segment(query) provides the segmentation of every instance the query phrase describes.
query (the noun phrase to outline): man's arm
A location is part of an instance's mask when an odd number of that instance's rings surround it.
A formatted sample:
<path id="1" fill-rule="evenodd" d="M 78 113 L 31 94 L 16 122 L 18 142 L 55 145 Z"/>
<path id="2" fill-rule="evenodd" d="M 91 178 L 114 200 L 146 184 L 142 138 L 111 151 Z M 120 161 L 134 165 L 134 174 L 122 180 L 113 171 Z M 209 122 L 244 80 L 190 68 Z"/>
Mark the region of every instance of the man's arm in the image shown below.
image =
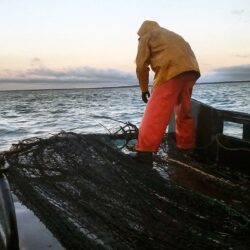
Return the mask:
<path id="1" fill-rule="evenodd" d="M 140 87 L 142 92 L 144 93 L 148 91 L 149 75 L 149 68 L 150 54 L 150 50 L 148 46 L 148 39 L 144 38 L 139 39 L 138 50 L 136 58 L 136 72 Z"/>

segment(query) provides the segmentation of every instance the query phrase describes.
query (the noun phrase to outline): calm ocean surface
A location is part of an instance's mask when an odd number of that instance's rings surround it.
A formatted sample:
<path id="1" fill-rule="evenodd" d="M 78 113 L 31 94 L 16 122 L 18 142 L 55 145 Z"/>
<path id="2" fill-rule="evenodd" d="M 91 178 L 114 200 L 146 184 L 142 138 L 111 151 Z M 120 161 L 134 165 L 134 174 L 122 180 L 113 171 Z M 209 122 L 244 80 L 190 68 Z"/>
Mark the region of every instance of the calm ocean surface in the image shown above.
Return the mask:
<path id="1" fill-rule="evenodd" d="M 31 137 L 47 137 L 63 130 L 84 133 L 104 133 L 115 128 L 120 125 L 116 120 L 124 122 L 130 121 L 132 123 L 139 125 L 145 106 L 141 100 L 139 88 L 131 87 L 125 88 L 93 89 L 53 90 L 29 91 L 0 91 L 0 151 L 9 149 L 12 143 L 17 143 L 19 140 Z M 250 82 L 248 83 L 199 84 L 195 86 L 193 93 L 193 98 L 220 109 L 231 110 L 250 113 Z"/>

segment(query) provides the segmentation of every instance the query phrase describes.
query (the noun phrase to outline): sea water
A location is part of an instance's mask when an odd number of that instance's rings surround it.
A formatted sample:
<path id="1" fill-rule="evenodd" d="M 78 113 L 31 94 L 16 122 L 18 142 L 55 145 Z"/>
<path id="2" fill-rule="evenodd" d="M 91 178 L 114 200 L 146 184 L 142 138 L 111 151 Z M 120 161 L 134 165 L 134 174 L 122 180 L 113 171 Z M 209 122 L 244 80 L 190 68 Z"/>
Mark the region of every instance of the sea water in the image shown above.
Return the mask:
<path id="1" fill-rule="evenodd" d="M 146 105 L 141 101 L 141 94 L 139 88 L 131 87 L 125 88 L 85 89 L 18 91 L 0 91 L 0 151 L 8 150 L 12 144 L 26 138 L 35 137 L 48 137 L 61 131 L 70 131 L 80 133 L 107 133 L 113 131 L 123 123 L 130 122 L 138 126 L 139 125 Z M 248 83 L 199 84 L 194 87 L 193 94 L 193 98 L 216 108 L 241 112 L 250 113 L 250 82 Z M 21 250 L 40 250 L 49 249 L 60 250 L 64 249 L 60 244 L 32 212 L 28 209 L 14 196 Z M 229 125 L 230 132 L 237 136 L 238 130 L 236 125 Z"/>
<path id="2" fill-rule="evenodd" d="M 141 99 L 141 94 L 139 88 L 131 87 L 125 88 L 85 89 L 22 91 L 0 91 L 0 151 L 8 150 L 12 143 L 16 143 L 20 140 L 32 137 L 47 137 L 63 130 L 81 133 L 106 133 L 120 125 L 118 121 L 123 122 L 130 122 L 139 126 L 145 107 Z M 193 98 L 212 106 L 221 109 L 250 113 L 250 82 L 248 83 L 196 84 L 193 91 Z"/>

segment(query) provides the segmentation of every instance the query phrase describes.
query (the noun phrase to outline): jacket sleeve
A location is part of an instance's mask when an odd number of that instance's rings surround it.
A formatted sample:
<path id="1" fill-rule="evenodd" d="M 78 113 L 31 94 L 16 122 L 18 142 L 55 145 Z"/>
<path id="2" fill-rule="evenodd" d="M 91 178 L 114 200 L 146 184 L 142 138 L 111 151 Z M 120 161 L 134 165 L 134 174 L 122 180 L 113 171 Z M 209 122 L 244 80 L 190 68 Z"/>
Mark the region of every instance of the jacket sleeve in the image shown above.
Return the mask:
<path id="1" fill-rule="evenodd" d="M 138 45 L 138 50 L 136 58 L 136 72 L 140 87 L 142 92 L 144 92 L 148 91 L 149 75 L 149 71 L 150 53 L 150 49 L 148 45 L 148 39 L 142 38 L 141 38 Z"/>

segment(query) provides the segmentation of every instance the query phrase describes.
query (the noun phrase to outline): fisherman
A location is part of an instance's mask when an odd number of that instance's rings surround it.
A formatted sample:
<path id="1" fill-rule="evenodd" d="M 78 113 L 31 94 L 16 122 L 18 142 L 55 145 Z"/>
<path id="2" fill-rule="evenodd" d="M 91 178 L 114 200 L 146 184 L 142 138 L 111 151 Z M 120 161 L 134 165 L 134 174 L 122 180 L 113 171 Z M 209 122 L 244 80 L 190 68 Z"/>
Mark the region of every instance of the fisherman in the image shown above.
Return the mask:
<path id="1" fill-rule="evenodd" d="M 147 105 L 140 126 L 138 139 L 136 147 L 136 158 L 142 161 L 149 162 L 153 162 L 153 152 L 157 152 L 162 140 L 172 114 L 175 112 L 176 126 L 176 145 L 179 150 L 187 150 L 194 149 L 196 140 L 195 133 L 195 126 L 194 121 L 191 115 L 191 97 L 193 87 L 196 81 L 200 76 L 200 70 L 195 56 L 189 44 L 179 35 L 169 30 L 159 26 L 158 22 L 152 21 L 144 21 L 138 32 L 139 40 L 136 62 L 136 70 L 137 76 L 142 93 L 142 99 Z M 153 88 L 150 96 L 148 87 L 149 81 L 149 73 L 150 67 L 154 74 Z"/>

